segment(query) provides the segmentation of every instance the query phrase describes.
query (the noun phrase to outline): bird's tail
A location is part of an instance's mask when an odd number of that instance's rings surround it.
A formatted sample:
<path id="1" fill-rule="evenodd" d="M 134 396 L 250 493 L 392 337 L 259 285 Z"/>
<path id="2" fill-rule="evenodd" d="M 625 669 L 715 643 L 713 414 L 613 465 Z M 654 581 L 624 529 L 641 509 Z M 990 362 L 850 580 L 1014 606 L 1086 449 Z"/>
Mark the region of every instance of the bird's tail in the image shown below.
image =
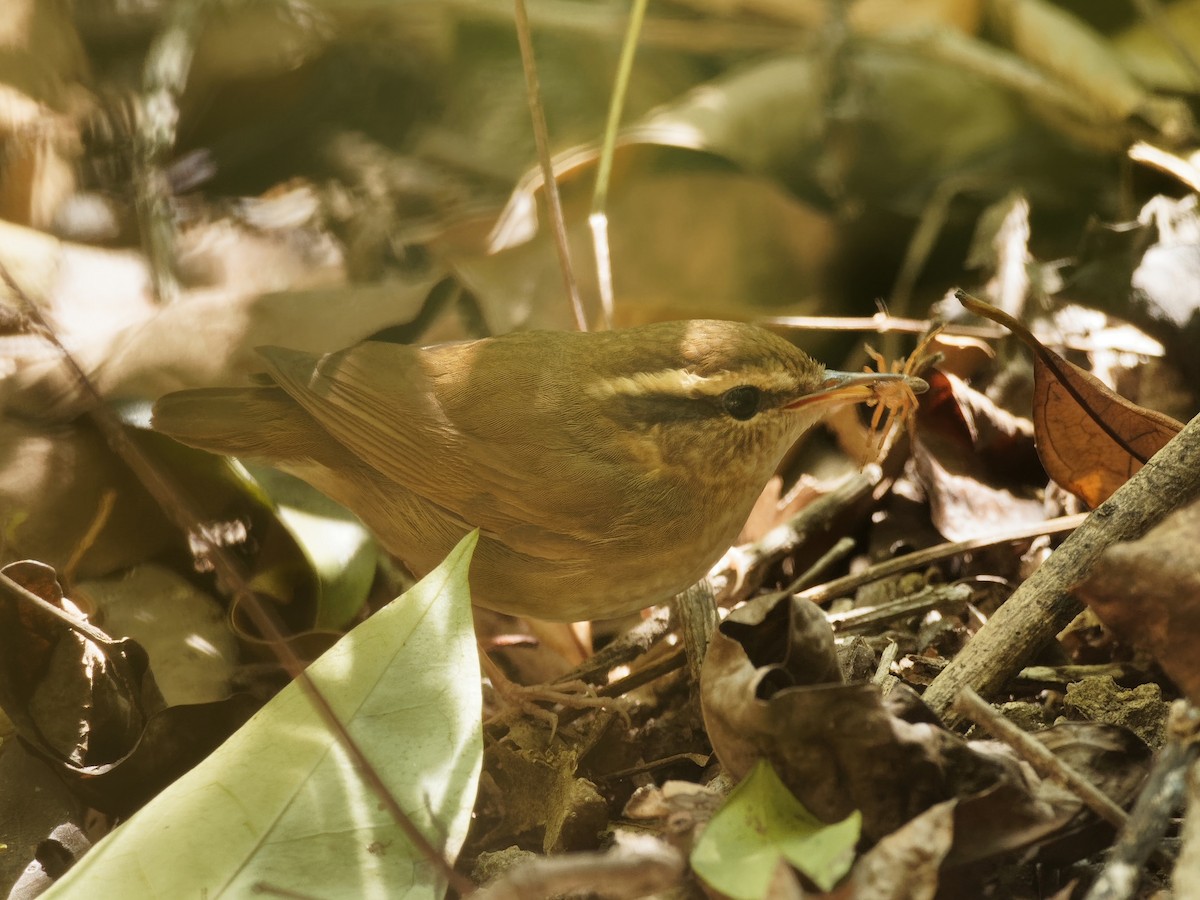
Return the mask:
<path id="1" fill-rule="evenodd" d="M 152 424 L 154 429 L 190 446 L 216 453 L 260 459 L 277 463 L 292 460 L 321 460 L 338 451 L 335 441 L 297 404 L 282 389 L 275 387 L 196 389 L 169 393 L 154 404 Z"/>

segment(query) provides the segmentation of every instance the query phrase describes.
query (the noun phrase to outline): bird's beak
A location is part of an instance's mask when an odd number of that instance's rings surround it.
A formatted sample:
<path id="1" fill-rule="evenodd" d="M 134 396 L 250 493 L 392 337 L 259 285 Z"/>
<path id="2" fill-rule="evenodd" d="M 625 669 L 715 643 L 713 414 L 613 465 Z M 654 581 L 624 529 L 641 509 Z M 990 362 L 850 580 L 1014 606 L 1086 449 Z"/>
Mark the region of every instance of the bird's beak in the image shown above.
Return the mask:
<path id="1" fill-rule="evenodd" d="M 922 379 L 907 375 L 888 373 L 848 373 L 826 370 L 824 380 L 818 388 L 785 405 L 784 409 L 798 409 L 813 406 L 829 406 L 858 403 L 878 397 L 881 385 L 903 381 L 913 393 L 922 393 L 928 390 L 928 384 Z"/>

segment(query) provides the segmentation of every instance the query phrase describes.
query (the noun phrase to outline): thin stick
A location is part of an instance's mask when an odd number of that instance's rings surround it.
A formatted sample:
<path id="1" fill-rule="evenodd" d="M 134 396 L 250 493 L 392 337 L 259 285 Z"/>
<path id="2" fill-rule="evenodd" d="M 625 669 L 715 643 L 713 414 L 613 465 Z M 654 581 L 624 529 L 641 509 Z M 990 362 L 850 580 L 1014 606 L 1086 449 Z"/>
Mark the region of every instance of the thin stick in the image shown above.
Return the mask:
<path id="1" fill-rule="evenodd" d="M 869 317 L 789 316 L 757 317 L 755 323 L 765 326 L 799 330 L 844 331 L 883 334 L 899 333 L 908 334 L 924 334 L 930 327 L 930 320 L 898 317 L 885 312 L 881 312 Z M 1114 350 L 1159 358 L 1164 354 L 1160 348 L 1100 345 L 1094 340 L 1067 338 L 1063 340 L 1050 341 L 1047 345 L 1082 352 L 1093 352 L 1099 349 Z M 942 335 L 994 339 L 1008 337 L 1009 332 L 1001 328 L 989 326 L 976 326 L 948 323 L 942 329 Z M 1138 159 L 1134 152 L 1140 147 L 1151 147 L 1140 143 L 1130 150 L 1130 158 Z M 1200 177 L 1194 187 L 1200 191 Z"/>
<path id="2" fill-rule="evenodd" d="M 18 603 L 28 604 L 47 616 L 58 620 L 61 624 L 94 643 L 108 648 L 114 643 L 111 637 L 93 625 L 84 617 L 78 617 L 51 603 L 28 589 L 0 569 L 0 590 Z"/>
<path id="3" fill-rule="evenodd" d="M 963 687 L 959 693 L 955 703 L 956 711 L 1010 747 L 1040 775 L 1069 789 L 1089 808 L 1103 819 L 1119 829 L 1127 823 L 1126 813 L 1105 794 L 1080 774 L 1057 757 L 1041 743 L 999 714 L 969 687 Z"/>
<path id="4" fill-rule="evenodd" d="M 712 582 L 706 577 L 675 596 L 672 602 L 672 618 L 678 625 L 686 651 L 688 671 L 694 690 L 699 690 L 701 668 L 712 636 L 719 622 L 719 617 Z"/>
<path id="5" fill-rule="evenodd" d="M 961 605 L 969 602 L 973 594 L 971 587 L 965 584 L 952 584 L 927 587 L 913 594 L 876 606 L 859 608 L 840 613 L 830 613 L 827 617 L 835 633 L 842 634 L 859 632 L 902 618 L 925 612 L 938 607 L 950 605 Z"/>
<path id="6" fill-rule="evenodd" d="M 717 597 L 724 606 L 749 597 L 761 584 L 768 567 L 814 536 L 827 533 L 832 522 L 847 510 L 856 508 L 870 501 L 873 493 L 883 480 L 879 467 L 872 466 L 863 472 L 847 477 L 831 491 L 815 500 L 786 522 L 777 526 L 757 540 L 732 549 L 723 570 L 710 572 L 710 577 L 724 581 Z"/>
<path id="7" fill-rule="evenodd" d="M 803 591 L 799 596 L 820 603 L 848 594 L 866 584 L 951 557 L 1004 544 L 1072 531 L 1087 519 L 1086 513 L 1047 520 L 1044 522 L 998 532 L 994 535 L 962 541 L 944 543 L 876 564 L 860 572 Z"/>
<path id="8" fill-rule="evenodd" d="M 515 22 L 525 76 L 528 102 L 551 226 L 553 230 L 565 289 L 572 305 L 578 329 L 583 332 L 588 330 L 587 318 L 571 261 L 568 235 L 549 147 L 548 131 L 544 115 L 539 82 L 533 51 L 529 22 L 524 0 L 514 0 Z"/>
<path id="9" fill-rule="evenodd" d="M 884 334 L 891 333 L 922 334 L 930 328 L 930 320 L 894 316 L 884 311 L 871 316 L 848 317 L 826 316 L 779 316 L 759 317 L 755 319 L 758 324 L 803 330 L 848 331 Z M 946 324 L 944 333 L 986 339 L 1000 339 L 1008 333 L 997 327 Z"/>
<path id="10" fill-rule="evenodd" d="M 856 546 L 855 540 L 845 536 L 839 539 L 836 543 L 805 571 L 784 588 L 784 593 L 794 593 L 803 590 L 811 585 L 824 575 L 825 571 L 850 555 Z"/>
<path id="11" fill-rule="evenodd" d="M 872 678 L 872 682 L 883 687 L 885 695 L 891 688 L 899 679 L 890 672 L 899 654 L 899 644 L 893 640 L 888 643 L 887 647 L 882 651 L 876 671 Z"/>

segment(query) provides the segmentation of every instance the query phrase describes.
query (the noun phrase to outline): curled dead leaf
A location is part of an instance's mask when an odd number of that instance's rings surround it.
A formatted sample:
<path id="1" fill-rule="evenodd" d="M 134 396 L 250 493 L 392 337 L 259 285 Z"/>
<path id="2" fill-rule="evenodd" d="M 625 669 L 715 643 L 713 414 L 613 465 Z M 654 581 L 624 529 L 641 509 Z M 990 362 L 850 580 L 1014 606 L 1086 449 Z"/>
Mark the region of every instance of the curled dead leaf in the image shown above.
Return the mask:
<path id="1" fill-rule="evenodd" d="M 1110 390 L 1099 379 L 1050 350 L 1014 317 L 959 290 L 955 297 L 969 310 L 1007 327 L 1034 351 L 1035 372 L 1033 417 L 1038 453 L 1050 478 L 1095 509 L 1176 435 L 1183 425 L 1167 415 L 1138 406 Z"/>
<path id="2" fill-rule="evenodd" d="M 913 696 L 912 709 L 900 710 L 906 699 L 899 690 L 885 700 L 874 683 L 841 684 L 831 629 L 822 611 L 809 601 L 779 594 L 761 596 L 730 614 L 720 626 L 706 655 L 701 681 L 701 700 L 706 728 L 719 760 L 733 778 L 743 778 L 761 758 L 769 761 L 781 779 L 806 808 L 825 823 L 840 821 L 857 809 L 861 812 L 863 833 L 875 839 L 889 833 L 932 804 L 946 799 L 953 793 L 944 774 L 947 764 L 944 754 L 958 749 L 955 737 L 921 718 L 920 702 Z"/>

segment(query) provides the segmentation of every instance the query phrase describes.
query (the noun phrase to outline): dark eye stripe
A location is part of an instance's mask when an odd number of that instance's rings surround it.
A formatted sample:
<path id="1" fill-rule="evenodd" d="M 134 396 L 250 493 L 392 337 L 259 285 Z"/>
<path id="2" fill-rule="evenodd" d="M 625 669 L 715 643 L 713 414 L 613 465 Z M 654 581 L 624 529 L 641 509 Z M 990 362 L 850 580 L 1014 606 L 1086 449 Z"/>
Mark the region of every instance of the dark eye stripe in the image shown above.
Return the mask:
<path id="1" fill-rule="evenodd" d="M 621 410 L 619 418 L 626 423 L 648 427 L 658 423 L 674 421 L 696 421 L 706 419 L 734 419 L 747 422 L 764 410 L 778 406 L 792 395 L 762 390 L 754 385 L 739 385 L 717 395 L 682 396 L 674 393 L 650 392 L 638 395 L 617 395 L 606 399 L 605 405 L 611 407 L 614 416 Z"/>

